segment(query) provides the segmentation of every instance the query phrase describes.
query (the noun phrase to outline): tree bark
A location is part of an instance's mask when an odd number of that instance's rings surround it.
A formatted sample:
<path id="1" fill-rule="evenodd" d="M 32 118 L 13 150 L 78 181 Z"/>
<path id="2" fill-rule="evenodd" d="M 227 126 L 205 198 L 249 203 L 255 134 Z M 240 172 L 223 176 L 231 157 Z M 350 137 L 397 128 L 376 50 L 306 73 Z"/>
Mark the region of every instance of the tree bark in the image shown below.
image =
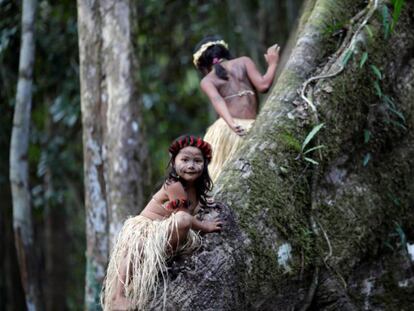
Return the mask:
<path id="1" fill-rule="evenodd" d="M 23 1 L 21 35 L 21 43 L 19 65 L 19 78 L 17 88 L 16 100 L 10 150 L 10 178 L 12 194 L 13 208 L 13 223 L 15 239 L 21 278 L 25 293 L 26 299 L 26 305 L 28 310 L 42 310 L 40 283 L 38 269 L 37 258 L 34 248 L 34 236 L 32 222 L 30 191 L 28 176 L 28 149 L 32 94 L 32 77 L 35 47 L 34 36 L 34 25 L 36 6 L 36 1 L 30 0 Z"/>
<path id="2" fill-rule="evenodd" d="M 78 0 L 78 21 L 81 76 L 81 99 L 83 131 L 85 184 L 85 202 L 87 225 L 87 270 L 85 295 L 86 309 L 92 310 L 98 307 L 100 290 L 111 246 L 126 217 L 139 213 L 143 206 L 143 190 L 148 178 L 144 164 L 147 159 L 138 99 L 136 79 L 136 61 L 131 39 L 134 31 L 133 17 L 129 1 L 90 1 Z"/>
<path id="3" fill-rule="evenodd" d="M 318 0 L 306 2 L 296 36 L 296 42 L 288 61 L 242 148 L 225 168 L 215 186 L 215 199 L 226 204 L 218 212 L 228 221 L 223 232 L 206 236 L 201 252 L 174 262 L 168 291 L 167 310 L 198 310 L 291 310 L 295 309 L 336 310 L 385 309 L 395 307 L 395 301 L 387 301 L 386 297 L 396 295 L 401 298 L 398 306 L 408 310 L 412 300 L 406 293 L 414 290 L 409 267 L 402 271 L 398 265 L 389 268 L 398 275 L 387 285 L 378 272 L 373 292 L 385 291 L 380 302 L 376 299 L 375 306 L 357 296 L 367 296 L 361 284 L 366 276 L 361 270 L 364 265 L 378 269 L 379 259 L 401 261 L 400 253 L 406 252 L 404 242 L 393 245 L 402 251 L 389 256 L 383 244 L 405 227 L 405 237 L 411 241 L 414 237 L 409 225 L 414 219 L 414 195 L 412 179 L 414 175 L 414 113 L 414 63 L 413 4 L 406 2 L 394 33 L 386 35 L 382 18 L 385 4 L 391 10 L 390 2 L 371 1 L 366 9 L 362 2 L 354 0 L 338 1 Z M 319 163 L 317 167 L 304 159 L 302 145 L 314 124 L 324 122 L 324 126 L 312 141 L 312 146 L 325 145 L 320 154 L 316 151 L 306 154 Z M 331 78 L 319 79 L 308 87 L 305 93 L 312 101 L 310 105 L 298 95 L 307 78 L 331 73 Z M 379 6 L 369 19 L 369 29 L 361 26 L 375 4 Z M 368 63 L 360 65 L 363 52 L 368 52 Z M 354 57 L 347 61 L 348 51 L 352 47 Z M 393 104 L 386 105 L 387 98 L 393 98 Z M 413 261 L 404 261 L 412 270 Z M 345 36 L 337 36 L 338 29 Z M 214 217 L 216 210 L 206 217 Z M 341 27 L 332 23 L 339 20 Z M 397 285 L 405 280 L 404 286 Z"/>

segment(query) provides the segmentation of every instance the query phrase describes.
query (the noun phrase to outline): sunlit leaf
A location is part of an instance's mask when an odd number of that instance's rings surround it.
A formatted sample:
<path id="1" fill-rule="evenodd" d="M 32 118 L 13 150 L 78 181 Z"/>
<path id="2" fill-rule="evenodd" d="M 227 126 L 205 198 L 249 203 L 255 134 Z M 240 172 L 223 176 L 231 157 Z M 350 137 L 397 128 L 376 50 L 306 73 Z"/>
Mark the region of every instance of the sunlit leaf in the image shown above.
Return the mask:
<path id="1" fill-rule="evenodd" d="M 402 7 L 405 1 L 403 0 L 394 0 L 393 3 L 394 10 L 393 11 L 393 18 L 391 28 L 391 32 L 393 31 L 396 24 L 399 18 L 400 14 L 402 10 Z"/>
<path id="2" fill-rule="evenodd" d="M 366 52 L 364 52 L 361 58 L 360 64 L 360 68 L 362 68 L 367 60 L 368 58 L 368 53 Z"/>
<path id="3" fill-rule="evenodd" d="M 317 125 L 316 125 L 307 136 L 304 141 L 302 145 L 302 152 L 303 152 L 306 146 L 313 138 L 324 125 L 324 123 L 322 123 Z"/>
<path id="4" fill-rule="evenodd" d="M 365 25 L 365 28 L 370 38 L 373 38 L 373 33 L 369 25 Z"/>
<path id="5" fill-rule="evenodd" d="M 316 150 L 321 149 L 327 147 L 324 145 L 319 145 L 317 146 L 316 146 L 306 150 L 306 151 L 303 152 L 303 154 L 306 154 Z"/>
<path id="6" fill-rule="evenodd" d="M 309 162 L 315 165 L 319 165 L 320 164 L 316 161 L 310 158 L 306 157 L 304 157 L 304 160 Z"/>

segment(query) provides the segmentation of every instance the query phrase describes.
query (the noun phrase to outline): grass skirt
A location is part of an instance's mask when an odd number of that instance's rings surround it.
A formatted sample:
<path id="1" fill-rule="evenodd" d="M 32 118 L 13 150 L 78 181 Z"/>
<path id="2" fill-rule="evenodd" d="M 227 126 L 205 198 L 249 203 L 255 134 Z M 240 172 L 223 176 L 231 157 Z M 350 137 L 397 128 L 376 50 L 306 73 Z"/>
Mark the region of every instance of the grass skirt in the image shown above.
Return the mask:
<path id="1" fill-rule="evenodd" d="M 208 129 L 203 139 L 212 145 L 213 156 L 208 168 L 211 179 L 215 181 L 226 163 L 240 147 L 243 141 L 243 137 L 238 136 L 227 124 L 222 118 L 218 118 Z M 234 121 L 238 124 L 242 126 L 248 131 L 249 131 L 255 119 L 238 119 L 234 118 Z"/>
<path id="2" fill-rule="evenodd" d="M 170 217 L 163 220 L 152 220 L 141 215 L 130 218 L 126 220 L 114 246 L 107 269 L 107 274 L 103 285 L 102 294 L 102 302 L 104 310 L 113 310 L 113 299 L 115 298 L 119 281 L 122 280 L 124 293 L 129 303 L 128 310 L 145 310 L 150 307 L 150 303 L 156 295 L 158 283 L 162 278 L 162 285 L 164 304 L 165 306 L 165 302 L 167 283 L 167 270 L 166 261 L 175 254 L 171 251 L 169 243 L 173 230 L 177 230 L 177 219 L 176 214 L 172 214 Z M 174 252 L 190 252 L 200 246 L 200 238 L 198 234 L 192 230 L 189 230 L 186 240 L 181 243 L 179 249 Z M 125 284 L 120 275 L 122 267 L 126 268 L 126 273 Z"/>

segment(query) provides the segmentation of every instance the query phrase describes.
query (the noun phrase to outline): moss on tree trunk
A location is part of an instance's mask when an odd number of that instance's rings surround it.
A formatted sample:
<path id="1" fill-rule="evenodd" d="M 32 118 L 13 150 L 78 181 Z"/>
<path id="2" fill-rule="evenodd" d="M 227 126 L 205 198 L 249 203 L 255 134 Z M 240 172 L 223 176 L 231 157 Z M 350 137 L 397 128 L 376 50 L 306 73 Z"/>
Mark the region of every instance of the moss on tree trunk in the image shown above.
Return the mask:
<path id="1" fill-rule="evenodd" d="M 178 305 L 184 310 L 290 310 L 311 304 L 319 310 L 357 310 L 371 305 L 355 296 L 354 289 L 362 279 L 351 278 L 364 263 L 373 262 L 384 254 L 384 247 L 394 232 L 406 231 L 408 239 L 414 237 L 407 229 L 407 219 L 413 219 L 413 194 L 412 177 L 414 173 L 413 125 L 414 71 L 412 17 L 414 8 L 411 2 L 406 4 L 394 33 L 385 38 L 381 13 L 385 4 L 391 10 L 391 4 L 377 1 L 379 6 L 369 21 L 369 30 L 365 29 L 358 34 L 353 57 L 347 63 L 344 71 L 334 77 L 318 81 L 310 86 L 308 94 L 316 108 L 318 122 L 326 124 L 312 141 L 313 145 L 323 144 L 325 148 L 307 155 L 320 163 L 316 166 L 303 160 L 303 156 L 299 156 L 302 142 L 315 124 L 315 115 L 298 94 L 304 81 L 311 76 L 334 71 L 342 65 L 346 51 L 335 53 L 348 33 L 352 35 L 367 13 L 358 15 L 365 5 L 359 1 L 320 1 L 309 1 L 305 7 L 295 46 L 286 65 L 259 116 L 243 147 L 224 170 L 216 186 L 215 197 L 226 205 L 220 212 L 230 221 L 222 233 L 204 237 L 206 242 L 201 252 L 176 265 L 169 289 L 169 309 Z M 361 58 L 364 52 L 368 52 L 368 61 L 361 67 Z M 344 36 L 336 36 L 339 24 Z M 387 103 L 385 95 L 393 99 L 393 104 Z M 379 307 L 388 308 L 384 298 Z M 319 286 L 311 287 L 312 281 L 318 280 Z M 401 243 L 394 248 L 402 250 L 405 246 Z M 375 82 L 380 86 L 382 93 L 378 94 Z M 408 298 L 399 305 L 410 303 Z M 375 67 L 381 71 L 380 80 Z"/>

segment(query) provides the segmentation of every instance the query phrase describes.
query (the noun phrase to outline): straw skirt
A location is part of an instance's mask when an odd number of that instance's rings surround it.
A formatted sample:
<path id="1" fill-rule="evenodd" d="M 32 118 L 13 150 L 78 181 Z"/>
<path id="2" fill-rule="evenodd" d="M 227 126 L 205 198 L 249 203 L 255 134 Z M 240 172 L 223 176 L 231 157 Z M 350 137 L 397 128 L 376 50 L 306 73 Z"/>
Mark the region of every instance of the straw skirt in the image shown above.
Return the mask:
<path id="1" fill-rule="evenodd" d="M 213 156 L 208 168 L 211 179 L 215 181 L 226 163 L 240 147 L 243 141 L 243 137 L 238 136 L 234 131 L 232 131 L 225 121 L 221 118 L 219 118 L 209 127 L 204 137 L 204 140 L 211 144 L 213 152 Z M 248 131 L 249 131 L 255 119 L 238 119 L 234 118 L 234 121 L 238 124 L 242 126 Z"/>
<path id="2" fill-rule="evenodd" d="M 114 302 L 120 280 L 123 286 L 123 292 L 128 302 L 127 310 L 145 310 L 149 309 L 152 299 L 156 296 L 157 288 L 161 288 L 164 301 L 165 305 L 165 300 L 167 284 L 167 270 L 166 261 L 178 252 L 189 252 L 197 248 L 200 244 L 200 238 L 198 234 L 192 230 L 190 230 L 184 243 L 180 243 L 179 249 L 172 253 L 169 243 L 173 230 L 177 230 L 177 219 L 174 213 L 170 217 L 163 220 L 152 220 L 141 215 L 130 218 L 126 220 L 114 246 L 107 269 L 107 274 L 103 285 L 102 294 L 102 304 L 105 311 L 115 309 Z M 121 276 L 121 271 L 126 275 L 124 280 Z M 157 285 L 162 281 L 161 287 Z"/>

